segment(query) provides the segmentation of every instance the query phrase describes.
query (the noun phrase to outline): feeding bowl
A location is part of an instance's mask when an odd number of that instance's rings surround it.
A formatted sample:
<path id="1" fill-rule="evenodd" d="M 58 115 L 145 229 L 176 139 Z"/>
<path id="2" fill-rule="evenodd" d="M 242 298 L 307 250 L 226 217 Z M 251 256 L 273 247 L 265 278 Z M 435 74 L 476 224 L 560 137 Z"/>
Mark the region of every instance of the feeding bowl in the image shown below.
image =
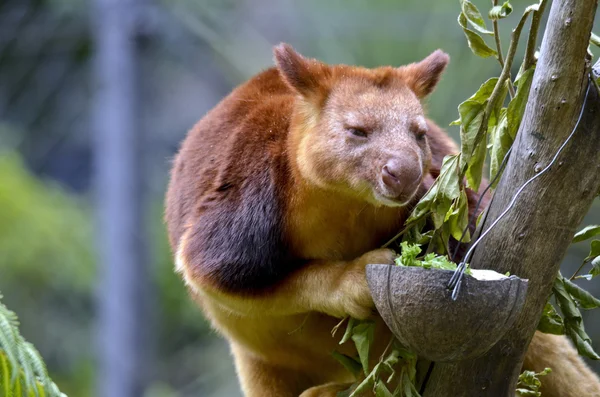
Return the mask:
<path id="1" fill-rule="evenodd" d="M 402 344 L 421 357 L 431 361 L 446 362 L 458 361 L 477 357 L 488 351 L 508 330 L 514 323 L 524 304 L 528 281 L 514 276 L 491 280 L 481 280 L 465 274 L 460 291 L 456 300 L 452 300 L 452 291 L 447 286 L 454 271 L 387 265 L 373 264 L 367 266 L 367 281 L 376 306 L 386 324 Z"/>

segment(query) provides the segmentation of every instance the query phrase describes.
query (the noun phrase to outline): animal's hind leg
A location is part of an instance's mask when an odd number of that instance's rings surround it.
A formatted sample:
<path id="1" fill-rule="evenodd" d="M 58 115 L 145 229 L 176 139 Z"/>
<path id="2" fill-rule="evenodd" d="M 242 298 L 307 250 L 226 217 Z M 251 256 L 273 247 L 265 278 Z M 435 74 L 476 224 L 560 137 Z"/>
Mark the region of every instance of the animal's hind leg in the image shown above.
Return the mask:
<path id="1" fill-rule="evenodd" d="M 600 381 L 597 376 L 584 362 L 570 342 L 565 336 L 558 336 L 536 332 L 527 352 L 522 369 L 541 371 L 546 367 L 551 367 L 552 373 L 540 378 L 542 385 L 542 397 L 600 397 Z"/>
<path id="2" fill-rule="evenodd" d="M 232 350 L 235 360 L 236 371 L 244 397 L 297 397 L 307 388 L 311 386 L 307 376 L 299 372 L 282 367 L 272 365 L 246 351 L 238 346 L 232 345 Z"/>
<path id="3" fill-rule="evenodd" d="M 339 392 L 347 390 L 351 385 L 351 383 L 344 384 L 336 383 L 330 383 L 324 385 L 313 387 L 303 392 L 299 397 L 336 397 Z"/>

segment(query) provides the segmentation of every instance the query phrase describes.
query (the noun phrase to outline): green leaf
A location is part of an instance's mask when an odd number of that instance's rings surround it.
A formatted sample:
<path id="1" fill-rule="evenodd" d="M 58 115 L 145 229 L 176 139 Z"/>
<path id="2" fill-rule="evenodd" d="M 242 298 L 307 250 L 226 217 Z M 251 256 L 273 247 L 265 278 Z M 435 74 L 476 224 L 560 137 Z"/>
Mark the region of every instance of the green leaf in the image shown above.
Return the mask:
<path id="1" fill-rule="evenodd" d="M 539 397 L 541 396 L 541 392 L 538 392 L 526 389 L 521 388 L 517 388 L 516 391 L 520 397 Z"/>
<path id="2" fill-rule="evenodd" d="M 489 19 L 494 20 L 496 20 L 501 19 L 506 17 L 512 13 L 513 9 L 512 5 L 507 1 L 501 5 L 494 6 L 489 12 L 488 15 Z"/>
<path id="3" fill-rule="evenodd" d="M 550 302 L 547 302 L 544 308 L 543 314 L 538 324 L 537 330 L 541 332 L 550 334 L 561 335 L 565 334 L 565 329 L 562 317 L 558 313 Z"/>
<path id="4" fill-rule="evenodd" d="M 392 393 L 388 390 L 387 386 L 382 382 L 384 381 L 379 380 L 375 385 L 375 393 L 376 397 L 393 397 Z"/>
<path id="5" fill-rule="evenodd" d="M 600 235 L 600 225 L 589 225 L 584 228 L 575 234 L 573 238 L 572 243 L 575 243 L 583 241 L 597 235 Z"/>
<path id="6" fill-rule="evenodd" d="M 352 339 L 356 346 L 365 374 L 369 372 L 369 356 L 370 348 L 373 342 L 374 337 L 375 323 L 371 321 L 364 321 L 359 324 L 354 326 L 352 333 Z"/>
<path id="7" fill-rule="evenodd" d="M 333 350 L 332 354 L 335 359 L 339 362 L 350 372 L 356 377 L 361 373 L 362 369 L 361 363 L 349 356 L 338 352 Z"/>
<path id="8" fill-rule="evenodd" d="M 467 228 L 469 220 L 468 199 L 464 188 L 460 193 L 459 197 L 455 199 L 447 215 L 446 220 L 449 226 L 452 237 L 458 241 L 460 240 L 465 229 L 467 230 L 463 239 L 463 242 L 470 242 L 470 234 Z"/>
<path id="9" fill-rule="evenodd" d="M 484 140 L 478 143 L 478 144 L 469 164 L 465 175 L 467 180 L 467 186 L 473 190 L 478 191 L 481 183 L 483 172 L 483 168 L 486 156 L 487 150 Z"/>
<path id="10" fill-rule="evenodd" d="M 515 82 L 517 86 L 517 91 L 515 96 L 509 103 L 507 112 L 508 126 L 508 132 L 511 138 L 514 140 L 520 125 L 524 113 L 528 98 L 534 72 L 534 68 L 530 68 L 520 75 Z"/>
<path id="11" fill-rule="evenodd" d="M 544 376 L 551 372 L 551 368 L 545 368 L 543 372 L 537 373 L 533 371 L 523 371 L 520 375 L 518 379 L 517 388 L 517 393 L 521 396 L 541 396 L 541 392 L 539 390 L 541 387 L 541 382 L 539 378 L 540 376 Z"/>
<path id="12" fill-rule="evenodd" d="M 484 111 L 488 100 L 493 91 L 495 86 L 498 82 L 498 78 L 491 78 L 481 85 L 477 92 L 465 101 L 461 103 L 458 107 L 461 140 L 461 151 L 460 168 L 462 169 L 470 162 L 471 156 L 474 151 L 476 138 L 483 121 Z"/>
<path id="13" fill-rule="evenodd" d="M 1 373 L 0 380 L 0 386 L 4 392 L 3 396 L 11 397 L 12 393 L 10 389 L 10 370 L 8 361 L 5 355 L 0 351 L 0 369 Z"/>
<path id="14" fill-rule="evenodd" d="M 408 266 L 419 266 L 418 262 L 416 258 L 422 251 L 419 245 L 415 244 L 410 244 L 407 242 L 401 242 L 401 254 L 395 260 L 397 265 Z"/>
<path id="15" fill-rule="evenodd" d="M 567 329 L 567 334 L 573 341 L 578 351 L 581 355 L 589 358 L 595 360 L 600 360 L 600 356 L 595 352 L 591 345 L 589 337 L 586 339 L 581 337 L 581 331 L 587 336 L 581 329 L 575 326 L 565 328 Z"/>
<path id="16" fill-rule="evenodd" d="M 600 240 L 593 240 L 590 245 L 590 250 L 589 255 L 583 261 L 587 262 L 600 255 Z"/>
<path id="17" fill-rule="evenodd" d="M 484 34 L 493 35 L 494 33 L 487 29 L 484 19 L 477 7 L 472 3 L 468 0 L 461 0 L 461 7 L 462 13 L 471 25 L 475 29 Z"/>
<path id="18" fill-rule="evenodd" d="M 591 265 L 592 263 L 592 268 L 590 272 L 590 274 L 592 278 L 598 276 L 600 273 L 600 256 L 598 256 L 592 260 Z"/>
<path id="19" fill-rule="evenodd" d="M 570 294 L 572 298 L 576 300 L 580 307 L 584 309 L 592 309 L 600 307 L 600 301 L 584 289 L 567 279 L 564 279 L 564 283 L 566 291 Z"/>
<path id="20" fill-rule="evenodd" d="M 576 304 L 569 293 L 567 291 L 564 282 L 564 278 L 560 273 L 555 280 L 553 287 L 553 291 L 556 298 L 557 303 L 563 315 L 563 319 L 566 325 L 566 320 L 581 320 L 582 316 Z"/>
<path id="21" fill-rule="evenodd" d="M 500 171 L 500 167 L 507 153 L 514 141 L 512 137 L 508 133 L 507 108 L 502 108 L 500 112 L 498 123 L 493 128 L 489 130 L 491 147 L 490 152 L 490 171 L 489 176 L 491 181 Z M 494 183 L 493 187 L 495 188 L 499 180 L 499 177 Z"/>
<path id="22" fill-rule="evenodd" d="M 344 334 L 342 338 L 338 344 L 342 344 L 350 340 L 355 323 L 357 320 L 351 317 L 350 317 L 348 321 L 348 325 L 347 326 Z"/>
<path id="23" fill-rule="evenodd" d="M 556 298 L 559 307 L 563 315 L 563 319 L 565 327 L 565 333 L 572 340 L 580 354 L 589 358 L 596 360 L 600 360 L 600 356 L 594 351 L 591 345 L 591 340 L 585 332 L 581 314 L 573 298 L 567 289 L 564 277 L 559 273 L 553 285 L 553 292 Z"/>
<path id="24" fill-rule="evenodd" d="M 415 207 L 406 223 L 414 222 L 431 213 L 436 230 L 442 225 L 446 215 L 454 199 L 457 198 L 460 192 L 459 179 L 459 170 L 458 168 L 460 155 L 445 156 L 440 172 L 440 174 L 426 194 L 420 200 Z"/>
<path id="25" fill-rule="evenodd" d="M 474 95 L 460 105 L 459 109 L 461 129 L 461 169 L 467 168 L 466 173 L 467 183 L 470 188 L 477 191 L 481 182 L 486 154 L 486 150 L 485 139 L 482 139 L 488 130 L 495 129 L 502 115 L 502 107 L 504 100 L 508 93 L 508 86 L 502 86 L 493 104 L 492 104 L 487 126 L 482 125 L 485 111 L 489 98 L 498 82 L 498 78 L 492 78 L 485 82 Z"/>
<path id="26" fill-rule="evenodd" d="M 410 244 L 407 242 L 402 242 L 402 255 L 398 256 L 395 260 L 396 265 L 401 266 L 411 266 L 422 267 L 426 269 L 456 270 L 457 264 L 449 260 L 447 256 L 443 255 L 438 255 L 433 252 L 429 253 L 422 258 L 422 260 L 417 259 L 417 256 L 421 253 L 421 248 L 415 244 Z M 405 357 L 410 357 L 412 358 L 411 353 L 398 347 L 395 349 Z M 466 274 L 471 275 L 472 273 L 467 264 Z"/>
<path id="27" fill-rule="evenodd" d="M 366 377 L 356 388 L 349 397 L 360 397 L 364 395 L 369 391 L 372 390 L 375 383 L 375 381 L 379 374 L 382 368 L 382 364 L 378 363 L 373 369 Z"/>
<path id="28" fill-rule="evenodd" d="M 492 56 L 497 56 L 497 52 L 486 44 L 482 37 L 474 31 L 467 27 L 467 19 L 462 11 L 458 18 L 458 21 L 462 28 L 467 40 L 469 47 L 475 55 L 485 58 Z"/>

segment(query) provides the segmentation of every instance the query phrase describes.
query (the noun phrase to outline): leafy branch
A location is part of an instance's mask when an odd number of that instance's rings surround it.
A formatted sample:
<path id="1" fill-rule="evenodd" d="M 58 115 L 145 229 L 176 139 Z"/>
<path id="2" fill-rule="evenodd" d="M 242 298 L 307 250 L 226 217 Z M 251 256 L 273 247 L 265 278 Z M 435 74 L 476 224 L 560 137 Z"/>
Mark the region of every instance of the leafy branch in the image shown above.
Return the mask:
<path id="1" fill-rule="evenodd" d="M 466 187 L 478 191 L 483 178 L 483 170 L 487 152 L 490 156 L 490 179 L 495 181 L 502 171 L 501 166 L 514 142 L 522 120 L 529 95 L 536 63 L 535 51 L 539 26 L 548 1 L 542 0 L 527 7 L 512 32 L 508 50 L 504 59 L 500 38 L 498 21 L 514 11 L 509 1 L 499 6 L 497 0 L 492 0 L 492 7 L 487 16 L 492 21 L 493 31 L 488 30 L 485 20 L 475 5 L 468 0 L 460 0 L 461 10 L 458 20 L 473 54 L 485 58 L 495 55 L 502 68 L 500 75 L 484 82 L 476 92 L 458 107 L 459 119 L 451 124 L 460 125 L 461 153 L 444 158 L 440 173 L 433 184 L 413 209 L 402 230 L 384 246 L 388 246 L 402 237 L 402 251 L 397 264 L 449 268 L 456 265 L 443 255 L 439 256 L 434 253 L 446 253 L 450 236 L 460 242 L 469 241 L 468 229 L 469 223 Z M 343 365 L 356 375 L 358 380 L 345 395 L 356 396 L 370 389 L 378 396 L 420 396 L 415 387 L 416 357 L 393 339 L 373 369 L 369 367 L 369 349 L 374 333 L 374 323 L 349 319 L 342 343 L 353 340 L 358 352 L 358 357 L 350 357 L 337 353 L 333 354 Z M 571 281 L 575 278 L 591 279 L 600 273 L 600 240 L 594 240 L 588 257 L 570 280 L 558 274 L 554 283 L 553 294 L 559 311 L 548 301 L 538 326 L 539 331 L 556 334 L 566 334 L 572 339 L 580 354 L 595 359 L 600 359 L 591 346 L 591 340 L 585 332 L 580 309 L 592 309 L 600 306 L 600 301 Z M 539 396 L 540 377 L 549 373 L 549 368 L 541 373 L 525 372 L 519 378 L 518 393 L 523 396 Z M 515 80 L 510 76 L 523 28 L 531 14 L 531 23 L 523 60 Z M 582 241 L 600 233 L 600 226 L 590 226 L 575 235 L 574 242 Z M 487 45 L 482 35 L 494 36 L 496 50 Z M 589 263 L 593 265 L 588 275 L 577 277 L 578 272 Z M 420 249 L 416 245 L 428 244 L 427 254 L 419 259 Z M 599 45 L 600 39 L 592 33 L 591 42 Z M 427 225 L 432 225 L 432 230 L 424 230 Z M 396 385 L 393 393 L 387 388 Z M 503 105 L 510 94 L 508 105 Z M 435 259 L 436 265 L 430 264 Z"/>

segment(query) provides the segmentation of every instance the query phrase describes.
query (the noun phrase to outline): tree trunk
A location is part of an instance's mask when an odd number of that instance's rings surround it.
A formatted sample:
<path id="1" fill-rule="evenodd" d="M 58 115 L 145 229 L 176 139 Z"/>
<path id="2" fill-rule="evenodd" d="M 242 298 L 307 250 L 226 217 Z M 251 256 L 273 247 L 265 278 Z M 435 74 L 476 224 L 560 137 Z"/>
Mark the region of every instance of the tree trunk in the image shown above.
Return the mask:
<path id="1" fill-rule="evenodd" d="M 524 308 L 512 329 L 485 355 L 477 359 L 451 364 L 435 363 L 423 397 L 514 396 L 516 384 L 526 350 L 533 335 L 562 260 L 575 232 L 600 188 L 600 103 L 597 91 L 591 86 L 582 119 L 577 130 L 552 168 L 525 188 L 512 209 L 478 246 L 470 264 L 475 268 L 490 268 L 502 273 L 508 272 L 529 280 L 528 294 Z M 517 189 L 548 164 L 573 130 L 582 107 L 588 81 L 586 59 L 586 51 L 597 5 L 597 0 L 555 0 L 552 6 L 525 114 L 506 169 L 494 196 L 484 228 L 488 227 L 508 205 Z M 495 317 L 490 312 L 490 322 Z"/>

